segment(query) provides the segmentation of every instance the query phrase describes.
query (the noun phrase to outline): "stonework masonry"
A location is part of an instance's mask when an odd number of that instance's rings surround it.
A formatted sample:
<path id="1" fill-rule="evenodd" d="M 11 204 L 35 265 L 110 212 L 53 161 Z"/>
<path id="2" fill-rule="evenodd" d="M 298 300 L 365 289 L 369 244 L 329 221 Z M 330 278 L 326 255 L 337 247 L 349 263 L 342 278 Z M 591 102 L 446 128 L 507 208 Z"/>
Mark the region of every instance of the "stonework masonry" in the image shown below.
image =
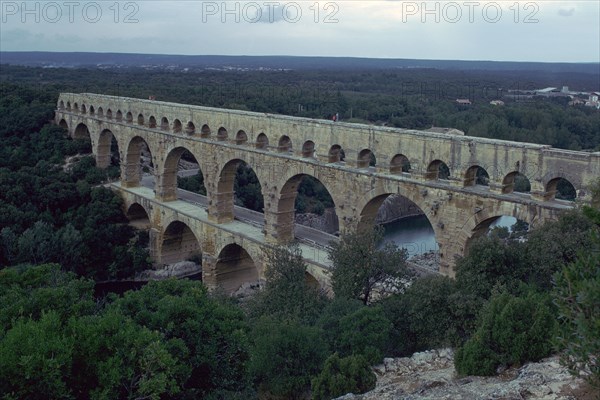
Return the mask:
<path id="1" fill-rule="evenodd" d="M 514 216 L 534 226 L 556 218 L 563 211 L 573 207 L 573 203 L 555 199 L 556 184 L 563 177 L 576 189 L 578 202 L 591 203 L 589 185 L 600 176 L 600 152 L 580 152 L 555 149 L 550 146 L 404 129 L 400 129 L 188 105 L 93 94 L 61 93 L 57 104 L 56 123 L 68 129 L 73 137 L 90 137 L 98 166 L 105 167 L 110 164 L 112 137 L 117 140 L 121 164 L 121 182 L 115 186 L 123 195 L 129 208 L 136 203 L 144 208 L 150 221 L 155 261 L 160 262 L 165 235 L 184 238 L 186 256 L 195 252 L 202 255 L 205 283 L 218 286 L 218 275 L 231 273 L 219 270 L 219 264 L 262 279 L 264 250 L 274 244 L 285 243 L 294 239 L 294 203 L 300 181 L 305 174 L 315 177 L 326 187 L 333 198 L 341 232 L 365 229 L 375 223 L 378 209 L 389 195 L 400 194 L 417 205 L 431 222 L 440 250 L 440 271 L 453 277 L 456 258 L 464 255 L 471 240 L 481 234 L 500 215 Z M 233 214 L 233 184 L 237 167 L 242 161 L 251 166 L 259 179 L 264 199 L 264 228 L 237 232 Z M 186 149 L 194 155 L 204 176 L 208 200 L 207 208 L 196 207 L 185 216 L 175 209 L 183 203 L 177 199 L 177 167 L 181 155 Z M 155 177 L 155 191 L 144 192 L 140 186 L 141 175 L 140 158 L 145 143 L 150 151 Z M 320 283 L 326 283 L 328 260 L 306 256 L 312 274 Z M 527 177 L 531 185 L 531 194 L 513 192 L 514 179 L 517 172 Z M 475 185 L 475 175 L 479 166 L 489 174 L 489 186 Z M 450 170 L 450 179 L 440 179 L 438 173 L 441 162 Z M 183 224 L 176 230 L 167 231 L 175 220 Z M 247 271 L 250 259 L 256 269 L 256 274 Z M 182 236 L 186 227 L 194 234 Z"/>

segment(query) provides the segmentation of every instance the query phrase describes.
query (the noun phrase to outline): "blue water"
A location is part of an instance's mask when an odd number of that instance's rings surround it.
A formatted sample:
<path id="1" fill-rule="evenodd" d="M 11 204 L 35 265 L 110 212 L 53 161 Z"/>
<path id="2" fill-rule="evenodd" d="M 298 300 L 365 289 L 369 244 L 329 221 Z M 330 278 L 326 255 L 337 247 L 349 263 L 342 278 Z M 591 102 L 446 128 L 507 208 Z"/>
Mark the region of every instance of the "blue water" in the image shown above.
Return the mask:
<path id="1" fill-rule="evenodd" d="M 385 232 L 385 241 L 393 241 L 399 248 L 406 248 L 410 257 L 432 251 L 437 251 L 439 248 L 436 242 L 433 229 L 426 216 L 422 215 L 402 219 L 384 226 Z"/>

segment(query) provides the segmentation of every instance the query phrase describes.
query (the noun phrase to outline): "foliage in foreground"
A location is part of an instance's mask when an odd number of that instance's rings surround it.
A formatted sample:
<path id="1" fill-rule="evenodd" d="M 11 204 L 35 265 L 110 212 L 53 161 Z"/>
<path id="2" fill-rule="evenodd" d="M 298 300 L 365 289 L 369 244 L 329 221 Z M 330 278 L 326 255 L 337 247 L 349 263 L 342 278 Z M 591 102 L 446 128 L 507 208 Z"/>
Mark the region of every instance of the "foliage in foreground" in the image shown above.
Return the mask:
<path id="1" fill-rule="evenodd" d="M 323 369 L 319 375 L 312 380 L 312 395 L 314 400 L 326 400 L 338 397 L 348 393 L 360 394 L 371 390 L 375 387 L 376 381 L 376 377 L 369 364 L 365 358 L 359 355 L 340 358 L 338 354 L 334 353 L 325 362 Z"/>
<path id="2" fill-rule="evenodd" d="M 596 235 L 594 239 L 595 244 L 575 261 L 564 266 L 562 270 L 554 274 L 555 288 L 552 295 L 559 309 L 560 333 L 557 338 L 559 348 L 564 349 L 562 361 L 572 373 L 586 379 L 593 385 L 600 388 L 600 237 Z"/>

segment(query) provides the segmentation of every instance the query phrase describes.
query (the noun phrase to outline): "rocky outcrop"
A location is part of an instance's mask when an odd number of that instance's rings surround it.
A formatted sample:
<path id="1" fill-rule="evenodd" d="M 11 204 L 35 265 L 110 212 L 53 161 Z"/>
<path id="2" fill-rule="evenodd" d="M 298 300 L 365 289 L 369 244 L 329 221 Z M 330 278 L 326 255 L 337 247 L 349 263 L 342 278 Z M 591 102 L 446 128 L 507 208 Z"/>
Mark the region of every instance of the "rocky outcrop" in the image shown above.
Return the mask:
<path id="1" fill-rule="evenodd" d="M 322 215 L 313 214 L 313 213 L 296 214 L 295 219 L 295 223 L 306 226 L 329 233 L 330 234 L 334 234 L 339 231 L 339 224 L 337 216 L 334 208 L 327 208 Z"/>
<path id="2" fill-rule="evenodd" d="M 377 384 L 375 389 L 362 395 L 349 394 L 341 397 L 336 400 L 400 400 L 443 399 L 448 400 L 511 399 L 566 400 L 587 399 L 586 387 L 583 381 L 570 375 L 566 369 L 559 364 L 557 355 L 534 363 L 529 363 L 519 368 L 511 368 L 494 377 L 458 377 L 454 368 L 453 359 L 454 355 L 452 349 L 442 349 L 416 353 L 412 357 L 384 359 L 384 363 L 373 368 L 377 376 Z"/>
<path id="3" fill-rule="evenodd" d="M 387 197 L 379 209 L 375 222 L 378 224 L 385 224 L 390 223 L 405 217 L 423 215 L 423 211 L 415 204 L 402 195 L 392 195 Z"/>
<path id="4" fill-rule="evenodd" d="M 183 261 L 168 265 L 163 268 L 155 270 L 147 270 L 143 271 L 136 276 L 136 281 L 162 280 L 172 278 L 172 277 L 179 278 L 201 273 L 202 269 L 202 266 L 190 261 Z"/>
<path id="5" fill-rule="evenodd" d="M 413 256 L 408 261 L 408 265 L 414 268 L 418 272 L 422 275 L 430 273 L 439 273 L 440 255 L 438 251 L 430 251 L 425 253 Z"/>

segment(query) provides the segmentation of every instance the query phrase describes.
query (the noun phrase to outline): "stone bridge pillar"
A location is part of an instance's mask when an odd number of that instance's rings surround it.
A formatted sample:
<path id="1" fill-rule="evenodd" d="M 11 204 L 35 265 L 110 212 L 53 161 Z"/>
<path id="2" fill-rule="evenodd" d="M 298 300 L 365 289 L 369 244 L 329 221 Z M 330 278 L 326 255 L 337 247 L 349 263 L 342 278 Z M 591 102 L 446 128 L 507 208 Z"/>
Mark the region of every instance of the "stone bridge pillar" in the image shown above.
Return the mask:
<path id="1" fill-rule="evenodd" d="M 210 221 L 216 223 L 227 223 L 234 220 L 234 193 L 231 191 L 224 191 L 222 192 L 216 192 L 209 196 L 208 211 L 208 216 Z"/>
<path id="2" fill-rule="evenodd" d="M 157 183 L 156 194 L 157 199 L 162 202 L 165 202 L 177 200 L 177 164 L 173 167 L 169 167 L 165 166 L 162 174 L 154 176 Z"/>
<path id="3" fill-rule="evenodd" d="M 215 290 L 218 287 L 216 265 L 217 267 L 217 257 L 213 256 L 209 254 L 203 253 L 202 256 L 202 281 L 205 286 L 211 291 Z"/>
<path id="4" fill-rule="evenodd" d="M 161 234 L 159 229 L 153 227 L 149 229 L 149 251 L 152 264 L 156 266 L 161 265 Z"/>

